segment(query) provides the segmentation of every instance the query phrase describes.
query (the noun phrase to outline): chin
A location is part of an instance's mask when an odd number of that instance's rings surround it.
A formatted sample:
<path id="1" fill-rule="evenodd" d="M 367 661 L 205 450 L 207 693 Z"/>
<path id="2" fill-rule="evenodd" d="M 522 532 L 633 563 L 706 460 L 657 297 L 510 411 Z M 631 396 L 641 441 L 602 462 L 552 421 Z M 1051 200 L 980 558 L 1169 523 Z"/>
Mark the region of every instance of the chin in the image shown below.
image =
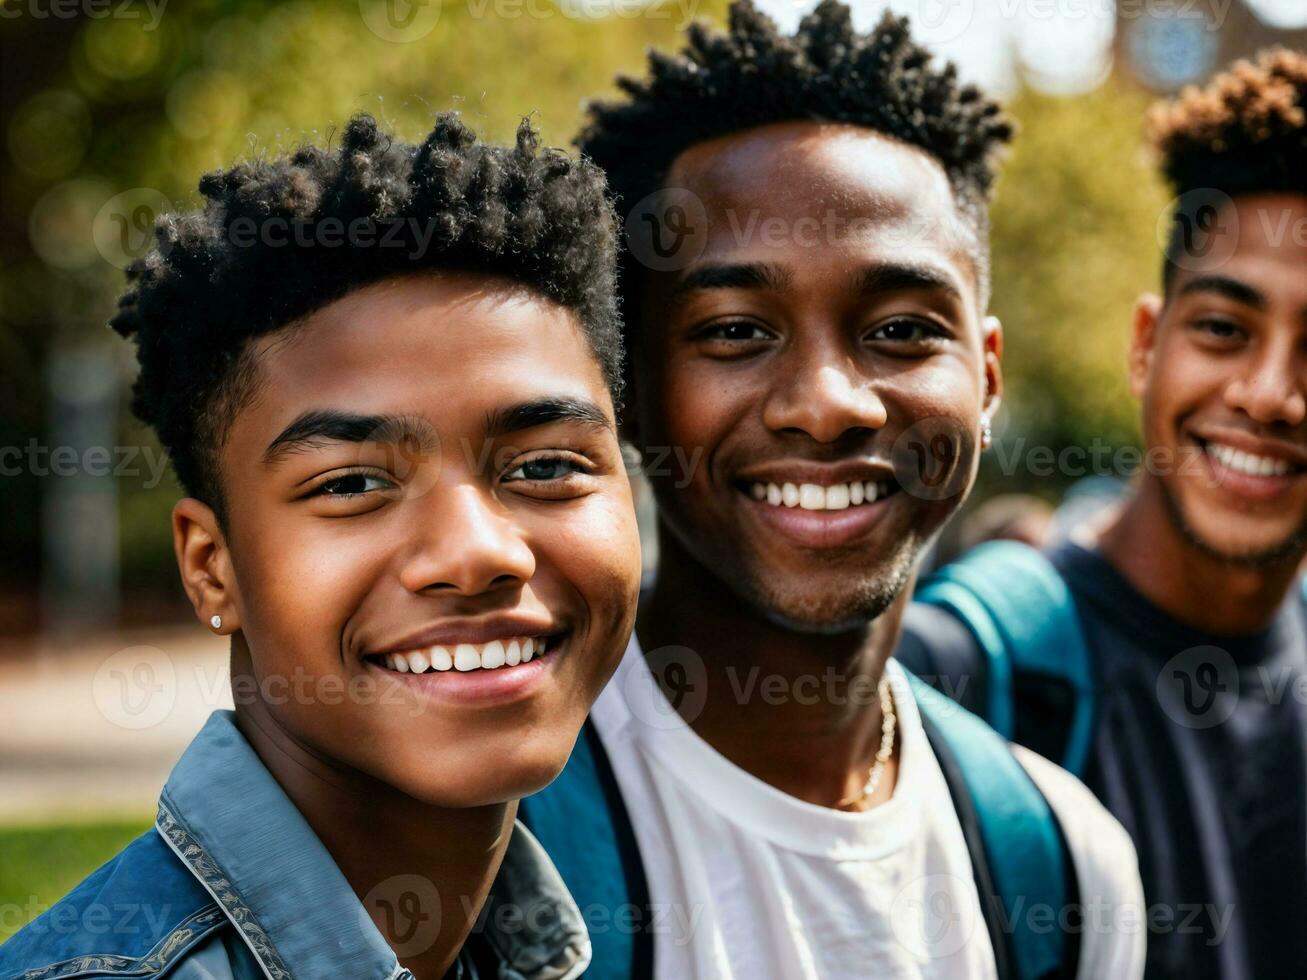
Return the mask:
<path id="1" fill-rule="evenodd" d="M 1245 514 L 1214 512 L 1212 508 L 1186 507 L 1179 503 L 1176 495 L 1168 493 L 1165 497 L 1175 527 L 1191 546 L 1206 556 L 1231 565 L 1253 568 L 1270 568 L 1300 562 L 1307 553 L 1307 518 L 1295 528 L 1276 521 L 1277 526 L 1260 526 Z"/>
<path id="2" fill-rule="evenodd" d="M 913 567 L 911 557 L 904 555 L 887 567 L 861 577 L 853 577 L 854 585 L 849 587 L 850 579 L 844 579 L 838 592 L 833 589 L 794 590 L 792 581 L 782 584 L 756 583 L 757 591 L 748 600 L 768 620 L 790 631 L 818 635 L 833 635 L 864 628 L 887 611 L 900 596 L 910 580 Z"/>
<path id="3" fill-rule="evenodd" d="M 464 808 L 499 804 L 520 799 L 544 789 L 559 775 L 567 762 L 575 741 L 545 736 L 533 736 L 524 732 L 514 750 L 501 750 L 497 747 L 460 759 L 455 766 L 428 763 L 427 784 L 417 796 L 425 802 L 447 808 Z"/>

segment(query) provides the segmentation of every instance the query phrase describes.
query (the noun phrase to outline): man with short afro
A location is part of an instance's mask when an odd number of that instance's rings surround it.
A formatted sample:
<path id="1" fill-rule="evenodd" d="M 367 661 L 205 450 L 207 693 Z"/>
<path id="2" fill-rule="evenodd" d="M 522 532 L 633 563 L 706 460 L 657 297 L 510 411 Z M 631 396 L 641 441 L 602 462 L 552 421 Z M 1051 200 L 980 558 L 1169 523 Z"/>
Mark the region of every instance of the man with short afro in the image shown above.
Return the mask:
<path id="1" fill-rule="evenodd" d="M 619 395 L 621 350 L 612 265 L 616 242 L 612 223 L 594 218 L 608 213 L 603 175 L 591 165 L 538 145 L 536 133 L 525 119 L 511 148 L 480 141 L 456 113 L 443 113 L 422 145 L 409 145 L 382 131 L 372 116 L 359 115 L 347 123 L 334 150 L 308 145 L 286 157 L 245 162 L 202 178 L 203 210 L 163 216 L 157 229 L 158 245 L 128 269 L 129 286 L 110 325 L 121 335 L 136 340 L 140 366 L 132 407 L 156 431 L 185 490 L 223 511 L 215 457 L 231 417 L 251 390 L 250 340 L 285 327 L 348 292 L 391 275 L 425 269 L 481 271 L 518 280 L 575 311 L 615 394 Z"/>
<path id="2" fill-rule="evenodd" d="M 621 98 L 595 103 L 577 144 L 606 173 L 626 224 L 620 285 L 628 354 L 625 432 L 640 454 L 657 504 L 658 570 L 641 598 L 634 637 L 615 679 L 594 707 L 592 728 L 558 782 L 523 808 L 583 907 L 634 907 L 637 928 L 591 930 L 602 976 L 682 980 L 822 980 L 869 977 L 1137 976 L 1143 937 L 1113 928 L 1030 930 L 1003 917 L 1017 903 L 1064 916 L 1077 895 L 1114 911 L 1138 898 L 1130 841 L 1082 786 L 941 700 L 890 660 L 921 555 L 970 490 L 1001 391 L 1001 325 L 988 314 L 988 199 L 1014 127 L 999 105 L 914 41 L 907 20 L 889 14 L 864 32 L 843 3 L 824 0 L 788 35 L 746 0 L 738 0 L 724 32 L 696 23 L 679 53 L 651 53 L 646 78 L 618 80 Z M 1020 877 L 1004 856 L 1038 854 L 1039 881 Z M 578 805 L 588 774 L 612 771 L 603 795 Z M 583 836 L 559 818 L 570 809 L 588 813 Z M 982 786 L 997 790 L 1003 813 L 983 805 Z"/>
<path id="3" fill-rule="evenodd" d="M 1257 978 L 1299 975 L 1307 955 L 1307 805 L 1307 702 L 1287 692 L 1307 690 L 1307 597 L 1300 572 L 1307 543 L 1307 54 L 1274 48 L 1228 67 L 1203 87 L 1190 87 L 1149 112 L 1149 134 L 1163 174 L 1176 194 L 1163 244 L 1162 293 L 1143 295 L 1136 305 L 1129 365 L 1131 389 L 1141 403 L 1144 460 L 1123 497 L 1044 552 L 973 553 L 922 591 L 934 604 L 910 609 L 901 660 L 946 682 L 970 681 L 963 702 L 1011 719 L 1013 738 L 1076 771 L 1134 838 L 1149 912 L 1148 977 Z M 1040 636 L 1056 658 L 1024 645 L 1022 637 Z M 1002 611 L 1002 593 L 1023 596 L 1020 607 Z"/>
<path id="4" fill-rule="evenodd" d="M 258 980 L 496 978 L 560 980 L 582 976 L 591 959 L 584 919 L 547 856 L 516 819 L 519 799 L 544 787 L 564 768 L 591 706 L 617 666 L 630 635 L 641 575 L 639 530 L 617 425 L 621 346 L 615 298 L 617 225 L 600 170 L 559 150 L 541 148 L 527 121 L 510 147 L 481 141 L 455 114 L 444 114 L 419 146 L 396 139 L 366 115 L 353 118 L 331 145 L 243 163 L 201 179 L 202 209 L 160 218 L 155 249 L 134 265 L 113 327 L 138 345 L 134 408 L 168 449 L 185 492 L 171 510 L 172 546 L 182 586 L 203 629 L 227 649 L 233 710 L 213 709 L 162 787 L 154 825 L 0 947 L 0 976 Z M 114 671 L 151 678 L 171 663 L 163 651 L 141 646 L 118 653 Z"/>

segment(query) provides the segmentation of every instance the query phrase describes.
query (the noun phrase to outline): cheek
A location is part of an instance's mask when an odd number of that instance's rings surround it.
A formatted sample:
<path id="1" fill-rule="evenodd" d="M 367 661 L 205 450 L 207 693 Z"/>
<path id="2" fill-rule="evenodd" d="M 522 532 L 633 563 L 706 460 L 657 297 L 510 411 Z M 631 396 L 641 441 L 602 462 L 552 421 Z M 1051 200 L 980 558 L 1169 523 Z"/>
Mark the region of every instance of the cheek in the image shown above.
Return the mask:
<path id="1" fill-rule="evenodd" d="M 336 664 L 343 628 L 374 580 L 382 538 L 375 530 L 344 535 L 324 522 L 306 522 L 283 519 L 243 533 L 233 552 L 241 556 L 236 569 L 241 588 L 242 629 L 258 666 L 291 660 L 306 667 L 313 663 Z"/>
<path id="2" fill-rule="evenodd" d="M 1168 443 L 1176 439 L 1176 426 L 1191 413 L 1205 406 L 1222 403 L 1224 386 L 1229 376 L 1229 365 L 1179 342 L 1172 342 L 1160 348 L 1149 376 L 1142 403 L 1146 436 L 1150 442 Z"/>

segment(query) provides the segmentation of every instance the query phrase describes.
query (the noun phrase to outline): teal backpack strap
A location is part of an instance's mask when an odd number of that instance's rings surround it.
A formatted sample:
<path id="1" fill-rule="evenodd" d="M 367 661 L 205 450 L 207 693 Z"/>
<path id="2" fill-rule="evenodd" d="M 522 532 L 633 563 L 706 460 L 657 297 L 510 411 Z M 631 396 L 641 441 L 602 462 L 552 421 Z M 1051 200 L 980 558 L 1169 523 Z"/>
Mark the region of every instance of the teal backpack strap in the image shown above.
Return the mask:
<path id="1" fill-rule="evenodd" d="M 996 958 L 1000 980 L 1039 980 L 1052 977 L 1074 976 L 1078 947 L 1060 928 L 1034 927 L 1029 910 L 1036 907 L 1060 911 L 1075 901 L 1074 873 L 1070 871 L 1061 830 L 1044 796 L 1011 752 L 1011 746 L 983 721 L 912 675 L 907 674 L 926 732 L 948 782 L 971 853 L 977 886 Z"/>
<path id="2" fill-rule="evenodd" d="M 652 976 L 652 933 L 641 926 L 649 910 L 647 883 L 630 820 L 594 723 L 587 720 L 564 771 L 547 788 L 521 801 L 518 815 L 545 848 L 588 923 L 602 925 L 591 929 L 592 959 L 585 976 L 606 980 L 646 980 Z M 636 928 L 624 927 L 633 920 Z"/>
<path id="3" fill-rule="evenodd" d="M 984 652 L 988 669 L 986 720 L 1001 735 L 1011 740 L 1015 731 L 1015 677 L 1020 674 L 1040 675 L 1069 684 L 1074 696 L 1073 716 L 1060 764 L 1076 775 L 1082 774 L 1091 743 L 1094 708 L 1094 693 L 1088 648 L 1072 594 L 1059 573 L 1042 553 L 1021 543 L 996 540 L 978 546 L 956 562 L 937 571 L 918 588 L 916 599 L 947 609 L 966 624 Z"/>

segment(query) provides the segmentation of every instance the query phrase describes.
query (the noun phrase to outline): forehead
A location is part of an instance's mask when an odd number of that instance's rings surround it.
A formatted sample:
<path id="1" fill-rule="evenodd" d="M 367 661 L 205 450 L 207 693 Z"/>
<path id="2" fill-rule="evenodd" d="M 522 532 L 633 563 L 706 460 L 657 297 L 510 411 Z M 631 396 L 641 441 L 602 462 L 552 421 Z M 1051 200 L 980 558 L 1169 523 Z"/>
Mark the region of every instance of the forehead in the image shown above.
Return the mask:
<path id="1" fill-rule="evenodd" d="M 276 432 L 306 409 L 331 408 L 366 414 L 420 414 L 442 427 L 475 428 L 496 405 L 522 402 L 536 395 L 576 395 L 607 406 L 607 386 L 576 316 L 566 308 L 516 283 L 471 274 L 429 273 L 392 279 L 365 287 L 317 311 L 286 331 L 260 341 L 255 352 L 257 395 L 249 409 L 238 416 L 235 426 Z"/>
<path id="2" fill-rule="evenodd" d="M 1256 194 L 1237 197 L 1224 207 L 1212 228 L 1212 240 L 1204 255 L 1196 261 L 1186 261 L 1179 283 L 1198 276 L 1216 273 L 1240 280 L 1255 288 L 1274 303 L 1279 302 L 1298 308 L 1307 308 L 1307 194 Z"/>
<path id="3" fill-rule="evenodd" d="M 786 122 L 749 130 L 693 146 L 674 160 L 665 184 L 687 189 L 701 201 L 709 223 L 705 255 L 772 253 L 771 258 L 799 246 L 809 256 L 821 251 L 930 262 L 947 265 L 963 284 L 975 285 L 977 272 L 973 256 L 977 245 L 975 230 L 964 220 L 943 166 L 925 151 L 861 126 L 810 122 Z"/>

